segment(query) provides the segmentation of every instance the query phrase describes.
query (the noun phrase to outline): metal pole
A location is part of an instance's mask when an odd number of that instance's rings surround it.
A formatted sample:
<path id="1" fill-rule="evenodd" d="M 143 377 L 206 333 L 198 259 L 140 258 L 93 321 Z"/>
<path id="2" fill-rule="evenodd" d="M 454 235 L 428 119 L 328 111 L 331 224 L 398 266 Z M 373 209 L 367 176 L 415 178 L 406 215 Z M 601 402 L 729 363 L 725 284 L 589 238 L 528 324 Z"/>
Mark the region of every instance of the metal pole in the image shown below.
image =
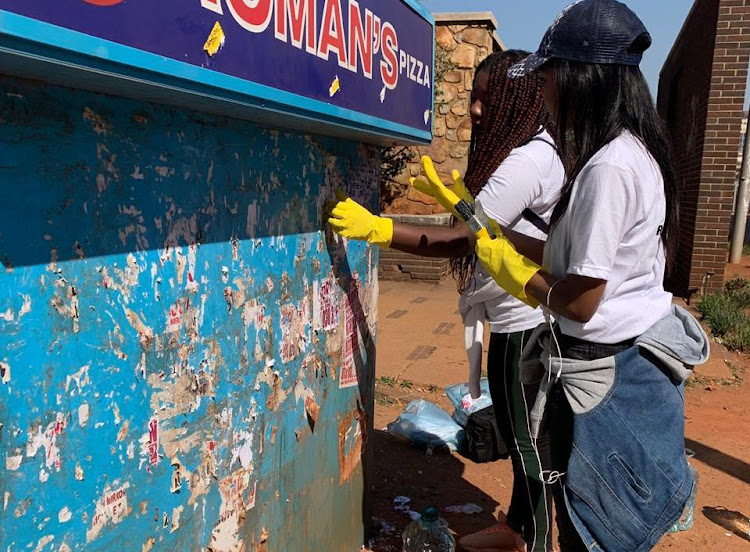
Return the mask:
<path id="1" fill-rule="evenodd" d="M 735 208 L 735 213 L 732 232 L 732 239 L 729 262 L 735 264 L 740 262 L 742 255 L 744 243 L 746 227 L 746 221 L 748 213 L 748 203 L 747 198 L 750 181 L 750 120 L 749 118 L 746 130 L 742 166 Z"/>

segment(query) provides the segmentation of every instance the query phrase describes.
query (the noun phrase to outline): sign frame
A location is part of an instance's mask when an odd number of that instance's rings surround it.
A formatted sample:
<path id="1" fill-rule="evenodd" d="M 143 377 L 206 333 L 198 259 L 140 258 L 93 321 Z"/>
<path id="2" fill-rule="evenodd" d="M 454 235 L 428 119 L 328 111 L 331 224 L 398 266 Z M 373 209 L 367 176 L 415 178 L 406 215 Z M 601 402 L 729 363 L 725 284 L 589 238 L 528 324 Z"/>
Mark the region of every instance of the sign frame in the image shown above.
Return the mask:
<path id="1" fill-rule="evenodd" d="M 429 144 L 432 139 L 433 116 L 424 130 L 358 111 L 265 85 L 100 38 L 0 9 L 0 73 L 18 77 L 35 79 L 55 84 L 172 105 L 214 114 L 253 121 L 262 124 L 387 146 L 395 144 Z M 432 81 L 430 89 L 434 91 L 435 22 L 432 14 L 416 0 L 399 0 L 432 26 Z M 434 92 L 429 109 L 434 110 Z"/>

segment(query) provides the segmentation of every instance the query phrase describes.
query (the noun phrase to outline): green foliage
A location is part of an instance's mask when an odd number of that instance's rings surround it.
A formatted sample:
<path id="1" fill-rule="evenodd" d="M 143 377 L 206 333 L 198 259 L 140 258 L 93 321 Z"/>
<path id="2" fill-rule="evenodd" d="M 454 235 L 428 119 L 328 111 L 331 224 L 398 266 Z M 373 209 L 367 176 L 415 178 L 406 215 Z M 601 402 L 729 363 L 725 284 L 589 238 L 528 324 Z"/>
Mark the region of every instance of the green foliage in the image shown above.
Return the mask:
<path id="1" fill-rule="evenodd" d="M 696 306 L 703 315 L 704 319 L 711 329 L 712 333 L 716 336 L 723 337 L 747 319 L 746 315 L 740 307 L 735 303 L 730 295 L 724 292 L 719 292 L 704 296 L 698 302 Z"/>
<path id="2" fill-rule="evenodd" d="M 435 98 L 438 102 L 441 93 L 438 87 L 439 84 L 443 82 L 444 77 L 448 72 L 452 71 L 455 67 L 451 60 L 451 52 L 442 47 L 440 44 L 436 44 L 435 51 L 435 70 L 434 68 Z"/>
<path id="3" fill-rule="evenodd" d="M 742 278 L 735 278 L 726 282 L 724 287 L 724 291 L 737 306 L 742 308 L 746 308 L 750 306 L 750 280 Z"/>
<path id="4" fill-rule="evenodd" d="M 400 381 L 400 387 L 406 389 L 412 389 L 413 387 L 413 382 L 407 379 Z"/>
<path id="5" fill-rule="evenodd" d="M 396 404 L 396 400 L 390 397 L 383 395 L 377 395 L 376 398 L 378 405 L 386 407 L 389 406 Z"/>
<path id="6" fill-rule="evenodd" d="M 395 387 L 397 379 L 391 376 L 383 376 L 376 379 L 376 383 L 387 387 Z"/>
<path id="7" fill-rule="evenodd" d="M 744 352 L 750 351 L 750 325 L 746 320 L 745 323 L 739 326 L 732 332 L 728 334 L 724 342 L 727 348 Z"/>
<path id="8" fill-rule="evenodd" d="M 740 278 L 736 278 L 727 282 L 722 291 L 706 295 L 697 302 L 696 307 L 701 312 L 713 335 L 722 339 L 726 346 L 730 349 L 745 351 L 750 351 L 750 316 L 747 311 L 750 306 L 750 281 Z"/>

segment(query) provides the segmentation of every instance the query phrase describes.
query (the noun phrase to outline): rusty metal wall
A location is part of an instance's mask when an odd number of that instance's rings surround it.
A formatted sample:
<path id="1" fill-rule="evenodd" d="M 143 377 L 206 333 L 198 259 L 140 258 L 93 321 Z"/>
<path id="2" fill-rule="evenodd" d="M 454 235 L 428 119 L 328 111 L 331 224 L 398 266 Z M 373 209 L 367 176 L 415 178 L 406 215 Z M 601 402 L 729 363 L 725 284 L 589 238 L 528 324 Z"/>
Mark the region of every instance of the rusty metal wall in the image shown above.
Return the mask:
<path id="1" fill-rule="evenodd" d="M 377 251 L 358 243 L 345 244 L 322 232 L 324 205 L 337 185 L 371 207 L 377 206 L 378 149 L 333 139 L 295 134 L 173 108 L 9 78 L 0 78 L 0 262 L 0 449 L 4 461 L 0 478 L 0 550 L 69 551 L 73 550 L 350 551 L 360 549 L 368 518 L 368 431 L 371 426 L 377 286 Z"/>

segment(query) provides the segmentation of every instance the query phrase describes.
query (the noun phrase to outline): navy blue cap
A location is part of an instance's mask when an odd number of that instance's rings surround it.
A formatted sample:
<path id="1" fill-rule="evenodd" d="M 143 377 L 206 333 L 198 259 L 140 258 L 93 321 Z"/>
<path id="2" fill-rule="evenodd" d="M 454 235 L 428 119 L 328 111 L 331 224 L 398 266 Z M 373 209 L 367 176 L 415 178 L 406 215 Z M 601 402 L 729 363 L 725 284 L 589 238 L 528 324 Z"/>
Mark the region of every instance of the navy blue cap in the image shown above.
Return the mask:
<path id="1" fill-rule="evenodd" d="M 550 59 L 558 59 L 595 64 L 614 64 L 638 66 L 642 58 L 642 54 L 651 45 L 651 38 L 643 23 L 633 11 L 624 4 L 615 0 L 579 0 L 563 10 L 546 32 L 536 53 L 530 55 L 526 59 L 510 68 L 508 73 L 510 77 L 521 77 L 537 69 Z"/>

